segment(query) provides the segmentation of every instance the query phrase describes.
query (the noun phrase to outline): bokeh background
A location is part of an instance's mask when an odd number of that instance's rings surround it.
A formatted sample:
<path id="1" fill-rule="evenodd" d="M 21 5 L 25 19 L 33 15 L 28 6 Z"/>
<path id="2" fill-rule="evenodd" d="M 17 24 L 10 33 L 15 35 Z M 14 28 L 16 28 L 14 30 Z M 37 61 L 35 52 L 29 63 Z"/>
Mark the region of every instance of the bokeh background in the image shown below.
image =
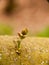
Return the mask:
<path id="1" fill-rule="evenodd" d="M 30 30 L 32 33 L 33 31 L 33 35 L 35 32 L 35 34 L 43 30 L 44 28 L 49 27 L 49 0 L 0 0 L 0 34 L 8 34 L 12 35 L 10 34 L 14 35 L 18 35 L 16 34 L 22 30 L 22 29 L 26 28 Z M 49 28 L 45 30 L 47 31 L 45 34 L 47 33 L 49 36 Z"/>

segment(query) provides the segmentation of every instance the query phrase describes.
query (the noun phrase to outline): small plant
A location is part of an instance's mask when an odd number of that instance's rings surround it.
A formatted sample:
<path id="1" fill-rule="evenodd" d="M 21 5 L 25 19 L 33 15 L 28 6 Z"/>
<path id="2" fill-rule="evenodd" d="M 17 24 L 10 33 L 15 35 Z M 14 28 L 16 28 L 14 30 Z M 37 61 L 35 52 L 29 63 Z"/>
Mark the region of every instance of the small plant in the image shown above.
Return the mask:
<path id="1" fill-rule="evenodd" d="M 20 48 L 21 50 L 20 46 L 21 42 L 26 36 L 28 32 L 27 28 L 26 30 L 25 28 L 24 31 L 23 29 L 21 33 L 18 33 L 18 40 L 16 41 L 14 41 L 15 45 L 16 52 L 19 56 L 21 53 Z M 18 44 L 15 43 L 17 42 Z M 17 49 L 16 50 L 16 48 L 17 48 Z"/>
<path id="2" fill-rule="evenodd" d="M 19 33 L 18 34 L 18 35 L 20 39 L 24 39 L 28 32 L 28 29 L 27 28 L 21 31 L 23 32 Z"/>

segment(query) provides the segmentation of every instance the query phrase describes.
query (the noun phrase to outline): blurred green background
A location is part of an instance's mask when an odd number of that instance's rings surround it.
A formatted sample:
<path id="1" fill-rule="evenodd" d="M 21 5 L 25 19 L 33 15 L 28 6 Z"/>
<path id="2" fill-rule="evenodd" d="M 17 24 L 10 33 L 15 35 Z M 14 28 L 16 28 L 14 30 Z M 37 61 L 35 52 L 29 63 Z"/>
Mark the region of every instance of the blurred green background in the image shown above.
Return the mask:
<path id="1" fill-rule="evenodd" d="M 49 37 L 49 26 L 46 26 L 45 28 L 40 31 L 35 33 L 35 35 L 32 31 L 28 31 L 28 35 L 27 33 L 28 36 L 32 36 L 35 37 L 33 36 L 40 37 Z M 0 24 L 0 35 L 12 35 L 13 34 L 13 30 L 11 26 L 3 24 Z"/>
<path id="2" fill-rule="evenodd" d="M 31 31 L 28 32 L 28 36 L 39 37 L 49 37 L 49 26 L 47 26 L 40 31 L 35 33 L 35 34 Z"/>
<path id="3" fill-rule="evenodd" d="M 49 37 L 49 0 L 1 0 L 0 5 L 0 35 L 17 35 L 17 33 L 22 31 L 24 29 L 22 28 L 26 28 L 29 29 L 28 36 L 32 36 L 43 37 Z M 1 24 L 2 23 L 4 24 Z"/>
<path id="4" fill-rule="evenodd" d="M 13 31 L 11 26 L 4 24 L 0 24 L 0 35 L 12 35 L 12 31 Z"/>

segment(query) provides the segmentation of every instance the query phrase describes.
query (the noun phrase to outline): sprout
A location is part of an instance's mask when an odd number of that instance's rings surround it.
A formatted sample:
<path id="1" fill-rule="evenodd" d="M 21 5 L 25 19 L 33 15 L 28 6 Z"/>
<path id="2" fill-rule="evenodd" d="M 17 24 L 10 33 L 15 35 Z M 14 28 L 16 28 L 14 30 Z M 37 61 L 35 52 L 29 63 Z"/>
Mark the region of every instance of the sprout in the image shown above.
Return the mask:
<path id="1" fill-rule="evenodd" d="M 27 28 L 21 31 L 23 32 L 19 33 L 18 32 L 18 36 L 22 39 L 24 39 L 28 32 Z"/>
<path id="2" fill-rule="evenodd" d="M 18 37 L 17 43 L 19 44 L 15 45 L 15 49 L 17 46 L 16 52 L 19 56 L 21 53 L 20 48 L 21 50 L 20 46 L 21 42 L 25 37 L 26 33 L 27 35 L 28 30 L 26 29 L 24 30 L 20 33 L 18 33 L 19 39 Z M 13 42 L 16 44 L 16 41 Z"/>
<path id="3" fill-rule="evenodd" d="M 21 34 L 22 32 L 22 35 L 26 35 L 28 33 L 28 29 L 27 28 L 23 30 L 22 30 Z"/>

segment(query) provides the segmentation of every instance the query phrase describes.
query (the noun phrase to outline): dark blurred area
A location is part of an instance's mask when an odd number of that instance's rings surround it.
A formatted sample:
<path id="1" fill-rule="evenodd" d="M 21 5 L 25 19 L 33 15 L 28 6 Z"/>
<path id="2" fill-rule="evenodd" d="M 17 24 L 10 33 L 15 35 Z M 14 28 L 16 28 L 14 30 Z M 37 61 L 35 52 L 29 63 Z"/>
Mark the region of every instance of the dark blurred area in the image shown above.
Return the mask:
<path id="1" fill-rule="evenodd" d="M 12 31 L 13 35 L 15 35 L 19 32 L 24 28 L 26 28 L 33 32 L 34 33 L 38 33 L 39 32 L 44 28 L 48 26 L 49 26 L 49 0 L 0 0 L 0 25 L 3 24 L 9 26 L 13 29 L 13 33 Z"/>
<path id="2" fill-rule="evenodd" d="M 48 1 L 49 3 L 49 0 L 47 0 Z"/>
<path id="3" fill-rule="evenodd" d="M 7 5 L 5 9 L 5 14 L 11 14 L 11 11 L 12 13 L 14 6 L 14 4 L 13 0 L 9 0 L 7 3 Z"/>

